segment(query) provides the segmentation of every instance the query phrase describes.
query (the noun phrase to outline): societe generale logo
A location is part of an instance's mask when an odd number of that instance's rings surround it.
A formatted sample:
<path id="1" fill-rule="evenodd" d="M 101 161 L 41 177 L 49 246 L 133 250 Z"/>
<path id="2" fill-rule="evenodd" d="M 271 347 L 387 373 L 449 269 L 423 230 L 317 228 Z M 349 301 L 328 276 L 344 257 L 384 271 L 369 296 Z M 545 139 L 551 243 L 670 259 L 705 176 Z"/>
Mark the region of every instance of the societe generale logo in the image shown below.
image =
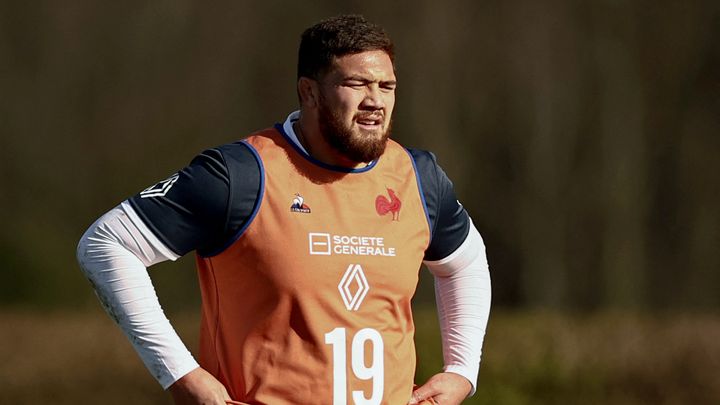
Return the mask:
<path id="1" fill-rule="evenodd" d="M 387 245 L 384 237 L 374 236 L 348 235 L 332 235 L 328 233 L 320 233 L 313 232 L 308 233 L 309 255 L 345 255 L 368 256 L 379 256 L 394 257 L 397 253 L 395 247 Z"/>
<path id="2" fill-rule="evenodd" d="M 326 233 L 308 233 L 309 245 L 309 251 L 311 255 L 331 255 L 331 239 L 330 234 Z"/>

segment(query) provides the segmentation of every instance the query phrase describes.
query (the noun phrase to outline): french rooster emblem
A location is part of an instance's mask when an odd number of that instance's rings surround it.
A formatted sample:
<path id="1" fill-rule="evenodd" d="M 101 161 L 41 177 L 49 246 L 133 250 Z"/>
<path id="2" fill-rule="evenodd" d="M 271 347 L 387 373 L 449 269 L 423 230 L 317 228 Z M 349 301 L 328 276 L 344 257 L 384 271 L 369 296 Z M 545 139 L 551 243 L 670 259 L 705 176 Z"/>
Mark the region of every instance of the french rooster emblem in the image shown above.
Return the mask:
<path id="1" fill-rule="evenodd" d="M 392 212 L 392 221 L 399 221 L 399 213 L 402 205 L 401 201 L 393 190 L 387 187 L 386 189 L 390 198 L 389 200 L 383 195 L 379 195 L 376 197 L 375 204 L 377 213 L 382 216 Z"/>

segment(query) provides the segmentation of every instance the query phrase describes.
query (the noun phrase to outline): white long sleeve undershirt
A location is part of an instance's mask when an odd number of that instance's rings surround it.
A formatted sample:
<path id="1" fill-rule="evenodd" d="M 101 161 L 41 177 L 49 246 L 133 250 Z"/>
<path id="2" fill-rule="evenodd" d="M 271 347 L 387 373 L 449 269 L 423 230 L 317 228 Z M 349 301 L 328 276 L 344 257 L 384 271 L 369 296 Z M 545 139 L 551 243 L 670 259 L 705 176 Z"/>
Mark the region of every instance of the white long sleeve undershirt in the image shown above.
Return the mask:
<path id="1" fill-rule="evenodd" d="M 80 266 L 94 287 L 97 295 L 108 313 L 123 330 L 147 368 L 164 389 L 198 366 L 196 361 L 181 340 L 164 314 L 149 276 L 146 267 L 166 260 L 175 260 L 179 257 L 163 245 L 142 222 L 129 204 L 125 202 L 99 218 L 86 232 L 81 239 L 76 253 Z"/>
<path id="2" fill-rule="evenodd" d="M 81 268 L 93 285 L 106 310 L 122 329 L 150 372 L 165 389 L 186 374 L 199 366 L 164 314 L 147 271 L 146 267 L 167 260 L 175 260 L 179 257 L 165 246 L 146 226 L 128 203 L 124 202 L 101 217 L 83 235 L 78 246 L 77 255 Z M 462 375 L 470 381 L 475 390 L 483 339 L 490 306 L 490 279 L 482 241 L 478 232 L 471 223 L 470 232 L 466 240 L 454 253 L 442 260 L 424 262 L 434 275 L 445 365 L 444 370 Z"/>
<path id="3" fill-rule="evenodd" d="M 484 243 L 478 231 L 471 222 L 468 237 L 455 252 L 441 260 L 424 262 L 435 277 L 435 291 L 439 322 L 441 330 L 444 365 L 444 371 L 459 374 L 468 379 L 472 385 L 471 396 L 476 390 L 477 380 L 485 331 L 489 316 L 491 297 L 491 284 Z"/>

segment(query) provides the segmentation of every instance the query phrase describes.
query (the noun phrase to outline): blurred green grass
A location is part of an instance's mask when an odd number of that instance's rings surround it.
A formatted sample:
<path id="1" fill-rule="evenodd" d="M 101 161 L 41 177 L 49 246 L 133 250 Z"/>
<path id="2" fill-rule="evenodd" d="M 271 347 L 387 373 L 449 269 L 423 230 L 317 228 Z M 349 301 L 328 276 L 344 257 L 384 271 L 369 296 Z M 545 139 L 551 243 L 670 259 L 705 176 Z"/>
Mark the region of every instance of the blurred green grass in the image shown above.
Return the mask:
<path id="1" fill-rule="evenodd" d="M 464 404 L 720 404 L 720 317 L 710 314 L 645 315 L 636 313 L 566 314 L 547 312 L 496 312 L 492 314 L 485 343 L 478 392 Z M 99 403 L 106 404 L 171 404 L 169 398 L 147 373 L 122 335 L 106 315 L 98 310 L 85 313 L 41 313 L 4 310 L 0 317 L 0 404 L 32 404 L 50 402 L 57 404 Z M 417 380 L 422 381 L 441 367 L 441 351 L 435 315 L 433 309 L 416 310 L 418 363 Z M 195 313 L 181 313 L 170 317 L 190 347 L 196 347 L 198 318 Z"/>

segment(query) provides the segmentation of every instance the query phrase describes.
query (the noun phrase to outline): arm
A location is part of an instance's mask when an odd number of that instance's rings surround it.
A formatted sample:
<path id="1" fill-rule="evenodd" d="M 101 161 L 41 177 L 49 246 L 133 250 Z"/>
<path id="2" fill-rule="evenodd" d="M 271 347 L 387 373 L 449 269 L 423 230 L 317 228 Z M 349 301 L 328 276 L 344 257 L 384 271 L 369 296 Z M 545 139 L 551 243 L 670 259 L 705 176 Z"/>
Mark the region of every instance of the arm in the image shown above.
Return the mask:
<path id="1" fill-rule="evenodd" d="M 426 205 L 431 232 L 431 241 L 425 253 L 424 262 L 435 277 L 436 300 L 441 329 L 445 365 L 444 372 L 436 375 L 413 393 L 412 403 L 428 398 L 435 398 L 443 404 L 458 404 L 470 393 L 475 391 L 482 344 L 490 305 L 490 278 L 482 239 L 463 206 L 458 201 L 452 183 L 437 162 L 434 155 L 425 151 L 410 149 L 409 153 L 414 160 Z"/>
<path id="2" fill-rule="evenodd" d="M 146 267 L 166 260 L 176 260 L 179 256 L 168 249 L 151 233 L 139 219 L 130 205 L 126 202 L 103 215 L 89 228 L 80 240 L 77 251 L 77 257 L 81 268 L 94 287 L 97 295 L 108 313 L 124 332 L 147 368 L 164 388 L 170 390 L 176 404 L 225 404 L 230 398 L 224 386 L 199 366 L 179 337 L 164 314 L 148 274 Z"/>
<path id="3" fill-rule="evenodd" d="M 490 277 L 482 237 L 471 223 L 467 238 L 458 249 L 446 258 L 435 261 L 424 261 L 435 277 L 436 300 L 442 338 L 444 365 L 444 372 L 435 376 L 413 393 L 413 400 L 418 401 L 433 397 L 443 404 L 458 404 L 468 395 L 475 393 L 483 340 L 490 309 L 491 294 Z M 410 404 L 418 403 L 411 400 Z"/>
<path id="4" fill-rule="evenodd" d="M 104 215 L 89 228 L 79 243 L 77 254 L 81 268 L 91 282 L 107 311 L 123 330 L 150 372 L 164 388 L 169 388 L 177 404 L 212 403 L 224 404 L 228 397 L 224 387 L 213 377 L 199 367 L 164 315 L 145 267 L 166 260 L 174 260 L 191 250 L 200 249 L 211 250 L 224 243 L 246 220 L 253 206 L 259 185 L 259 170 L 254 157 L 246 147 L 229 146 L 203 152 L 191 164 L 169 179 L 140 193 Z M 229 193 L 231 180 L 226 164 L 226 155 L 240 174 L 235 175 L 245 180 L 240 184 L 235 184 L 236 195 L 233 200 Z M 235 201 L 233 215 L 227 215 L 230 200 Z"/>
<path id="5" fill-rule="evenodd" d="M 130 205 L 126 202 L 103 215 L 89 228 L 80 240 L 77 251 L 77 257 L 81 268 L 94 287 L 97 295 L 108 313 L 124 332 L 148 369 L 165 389 L 188 372 L 199 366 L 180 339 L 163 312 L 147 271 L 145 267 L 167 260 L 176 260 L 179 256 L 168 249 L 151 233 L 139 219 Z"/>

